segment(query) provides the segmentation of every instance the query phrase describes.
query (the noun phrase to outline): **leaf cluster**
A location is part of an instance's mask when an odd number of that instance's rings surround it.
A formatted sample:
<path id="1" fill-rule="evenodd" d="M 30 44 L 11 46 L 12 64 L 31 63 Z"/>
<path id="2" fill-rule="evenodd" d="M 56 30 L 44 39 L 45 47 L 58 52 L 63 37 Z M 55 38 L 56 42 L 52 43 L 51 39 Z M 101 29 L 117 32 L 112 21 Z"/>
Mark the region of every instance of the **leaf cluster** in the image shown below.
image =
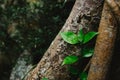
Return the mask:
<path id="1" fill-rule="evenodd" d="M 70 44 L 77 44 L 78 43 L 85 44 L 91 40 L 92 38 L 98 34 L 98 32 L 94 32 L 94 31 L 89 32 L 86 34 L 84 34 L 82 29 L 80 30 L 79 30 L 78 34 L 73 33 L 72 31 L 64 32 L 61 33 L 61 38 L 62 36 L 63 40 Z"/>
<path id="2" fill-rule="evenodd" d="M 98 32 L 94 32 L 94 31 L 89 32 L 86 34 L 84 34 L 82 29 L 80 30 L 79 30 L 78 34 L 76 34 L 70 31 L 66 32 L 62 32 L 61 35 L 61 36 L 65 42 L 69 43 L 70 44 L 78 44 L 83 45 L 90 41 L 90 40 L 98 34 Z M 67 56 L 63 61 L 62 65 L 67 64 L 72 64 L 78 61 L 79 60 L 77 56 L 71 55 L 69 56 Z M 94 49 L 92 48 L 93 49 L 88 49 L 83 47 L 83 50 L 82 48 L 81 53 L 82 57 L 91 57 L 93 55 Z"/>
<path id="3" fill-rule="evenodd" d="M 81 56 L 70 55 L 64 58 L 62 65 L 67 65 L 65 64 L 70 65 L 78 61 L 80 57 L 85 58 L 91 57 L 92 56 L 94 52 L 94 48 L 88 48 L 84 47 L 84 44 L 88 43 L 88 42 L 94 38 L 94 37 L 99 33 L 97 32 L 92 31 L 85 34 L 84 33 L 82 29 L 81 28 L 77 34 L 76 34 L 73 32 L 72 31 L 64 32 L 61 33 L 61 37 L 62 37 L 64 41 L 70 44 L 78 44 L 82 45 L 82 48 L 80 54 L 81 52 Z M 81 80 L 87 80 L 87 73 L 86 72 L 82 72 L 80 75 Z M 75 69 L 70 68 L 71 73 L 76 74 L 79 72 L 75 71 Z"/>

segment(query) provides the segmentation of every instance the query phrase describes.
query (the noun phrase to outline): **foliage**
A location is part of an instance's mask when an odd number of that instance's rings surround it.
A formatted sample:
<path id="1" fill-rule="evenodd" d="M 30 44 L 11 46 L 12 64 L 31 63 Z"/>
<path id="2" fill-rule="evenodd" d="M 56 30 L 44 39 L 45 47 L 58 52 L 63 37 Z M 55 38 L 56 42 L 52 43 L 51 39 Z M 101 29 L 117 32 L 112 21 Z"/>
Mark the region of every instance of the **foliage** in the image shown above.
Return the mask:
<path id="1" fill-rule="evenodd" d="M 88 32 L 84 37 L 83 42 L 84 44 L 88 42 L 95 36 L 99 33 L 97 32 Z"/>
<path id="2" fill-rule="evenodd" d="M 75 44 L 79 43 L 84 44 L 88 42 L 99 33 L 97 32 L 89 32 L 86 34 L 83 33 L 82 29 L 80 29 L 78 34 L 77 35 L 74 33 L 70 31 L 66 32 L 62 32 L 61 35 L 61 36 L 65 42 L 69 43 L 70 44 Z"/>
<path id="3" fill-rule="evenodd" d="M 77 69 L 71 66 L 69 66 L 68 69 L 70 72 L 71 73 L 74 75 L 77 75 L 79 72 Z"/>
<path id="4" fill-rule="evenodd" d="M 46 78 L 42 78 L 42 80 L 49 80 Z"/>
<path id="5" fill-rule="evenodd" d="M 87 80 L 87 78 L 88 74 L 86 72 L 82 72 L 79 77 L 80 77 L 80 80 Z"/>
<path id="6" fill-rule="evenodd" d="M 0 22 L 0 27 L 1 25 L 0 32 L 0 51 L 4 52 L 5 53 L 10 53 L 9 50 L 12 53 L 19 53 L 25 49 L 27 49 L 34 52 L 34 54 L 40 53 L 43 54 L 45 50 L 46 50 L 50 43 L 58 32 L 61 27 L 59 26 L 62 26 L 70 11 L 65 11 L 66 10 L 65 5 L 63 6 L 64 1 L 62 2 L 55 1 L 49 0 L 13 0 L 13 2 L 10 0 L 4 0 L 0 1 L 0 17 L 1 15 Z M 70 10 L 70 7 L 67 9 Z M 12 44 L 12 49 L 11 47 Z M 41 48 L 42 46 L 42 50 Z M 64 9 L 65 7 L 65 10 Z"/>
<path id="7" fill-rule="evenodd" d="M 70 44 L 75 44 L 79 42 L 77 35 L 72 32 L 68 31 L 70 32 L 65 32 L 61 33 L 61 35 L 64 40 L 65 41 Z"/>
<path id="8" fill-rule="evenodd" d="M 68 16 L 74 2 L 75 1 L 73 1 L 69 3 L 66 2 L 63 6 L 64 1 L 60 0 L 63 2 L 58 2 L 58 0 L 54 1 L 56 0 L 0 0 L 0 52 L 1 52 L 6 55 L 9 55 L 10 59 L 12 63 L 13 64 L 9 63 L 11 65 L 8 67 L 13 68 L 12 67 L 15 63 L 17 58 L 24 50 L 28 50 L 33 56 L 33 59 L 35 65 L 38 61 L 39 61 L 43 54 L 46 50 L 54 38 L 61 28 L 65 21 Z M 8 68 L 4 71 L 3 72 L 4 75 L 1 75 L 0 80 L 5 80 L 1 78 L 9 78 L 6 75 L 8 75 L 9 77 Z M 6 74 L 7 72 L 8 74 Z M 9 79 L 5 79 L 7 80 Z"/>
<path id="9" fill-rule="evenodd" d="M 88 42 L 99 33 L 97 32 L 92 31 L 85 34 L 84 33 L 82 29 L 81 28 L 77 34 L 76 34 L 70 31 L 66 32 L 62 32 L 61 35 L 61 36 L 65 42 L 69 43 L 70 44 L 79 44 L 83 47 L 81 47 L 82 49 L 81 50 L 81 54 L 80 54 L 82 58 L 87 58 L 92 56 L 94 52 L 94 48 L 87 48 L 83 46 Z M 78 56 L 76 56 L 72 55 L 71 57 L 71 55 L 66 57 L 65 57 L 63 61 L 62 65 L 68 64 L 72 64 L 78 61 L 80 57 Z M 80 79 L 83 80 L 87 80 L 87 73 L 86 72 L 82 72 L 80 75 Z M 70 72 L 74 74 L 78 74 L 78 73 L 74 68 L 70 67 L 69 70 Z"/>
<path id="10" fill-rule="evenodd" d="M 70 55 L 72 56 L 67 56 L 64 60 L 62 64 L 62 65 L 67 64 L 72 64 L 76 62 L 76 60 L 77 62 L 79 58 L 76 56 Z"/>
<path id="11" fill-rule="evenodd" d="M 94 51 L 94 49 L 92 48 L 83 48 L 83 50 L 81 50 L 81 53 L 82 57 L 91 57 L 93 55 Z"/>
<path id="12" fill-rule="evenodd" d="M 83 33 L 82 29 L 80 29 L 77 35 L 74 33 L 70 31 L 68 32 L 63 32 L 61 33 L 61 37 L 62 37 L 64 41 L 70 44 L 75 44 L 80 43 L 80 45 L 83 44 L 87 43 L 89 41 L 95 36 L 99 33 L 97 32 L 89 32 L 86 34 Z M 78 57 L 76 56 L 67 56 L 63 61 L 62 65 L 65 64 L 71 64 L 75 63 L 78 59 Z M 91 57 L 93 55 L 94 49 L 87 49 L 83 47 L 83 49 L 81 51 L 82 57 Z"/>
<path id="13" fill-rule="evenodd" d="M 78 38 L 80 42 L 83 42 L 84 36 L 83 30 L 81 28 L 78 33 Z"/>

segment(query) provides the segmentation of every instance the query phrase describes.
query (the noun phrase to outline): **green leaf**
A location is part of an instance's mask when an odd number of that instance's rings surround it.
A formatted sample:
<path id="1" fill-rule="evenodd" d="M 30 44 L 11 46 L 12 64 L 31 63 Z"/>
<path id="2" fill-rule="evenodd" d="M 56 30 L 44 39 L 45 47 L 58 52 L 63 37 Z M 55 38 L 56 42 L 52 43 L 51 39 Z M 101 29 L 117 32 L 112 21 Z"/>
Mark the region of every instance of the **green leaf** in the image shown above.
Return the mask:
<path id="1" fill-rule="evenodd" d="M 42 78 L 42 80 L 49 80 L 46 78 Z"/>
<path id="2" fill-rule="evenodd" d="M 66 58 L 64 59 L 62 65 L 67 64 L 72 64 L 76 62 L 76 60 L 77 62 L 79 58 L 76 56 L 71 55 L 71 56 L 64 57 Z"/>
<path id="3" fill-rule="evenodd" d="M 83 30 L 81 28 L 78 33 L 78 39 L 81 43 L 83 41 L 84 35 Z"/>
<path id="4" fill-rule="evenodd" d="M 94 51 L 94 49 L 93 48 L 89 49 L 87 48 L 83 48 L 82 52 L 81 50 L 82 57 L 91 57 L 93 55 Z"/>
<path id="5" fill-rule="evenodd" d="M 88 74 L 86 72 L 82 72 L 80 75 L 80 80 L 87 80 L 87 78 Z"/>
<path id="6" fill-rule="evenodd" d="M 68 67 L 70 73 L 74 74 L 72 75 L 77 75 L 79 72 L 77 69 L 71 66 Z"/>
<path id="7" fill-rule="evenodd" d="M 79 42 L 77 35 L 72 32 L 68 31 L 70 32 L 62 32 L 61 34 L 61 38 L 62 36 L 63 40 L 70 44 L 75 44 Z"/>
<path id="8" fill-rule="evenodd" d="M 88 42 L 95 36 L 99 33 L 97 32 L 88 32 L 84 37 L 83 44 L 84 44 Z"/>

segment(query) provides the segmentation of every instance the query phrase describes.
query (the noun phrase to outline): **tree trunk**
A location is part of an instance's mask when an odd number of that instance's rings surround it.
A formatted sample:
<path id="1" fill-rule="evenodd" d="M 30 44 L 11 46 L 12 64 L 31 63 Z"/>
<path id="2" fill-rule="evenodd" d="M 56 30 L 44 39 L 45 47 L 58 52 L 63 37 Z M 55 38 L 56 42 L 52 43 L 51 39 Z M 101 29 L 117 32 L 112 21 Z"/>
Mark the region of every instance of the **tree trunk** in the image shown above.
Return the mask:
<path id="1" fill-rule="evenodd" d="M 115 16 L 120 17 L 120 7 L 119 9 L 120 5 L 120 1 L 116 0 L 106 0 L 106 2 L 112 10 L 115 15 Z"/>
<path id="2" fill-rule="evenodd" d="M 29 75 L 28 75 L 26 79 L 29 80 L 40 80 L 44 77 L 49 79 L 47 80 L 70 80 L 69 71 L 67 70 L 67 66 L 61 66 L 61 64 L 63 60 L 66 55 L 77 54 L 75 55 L 79 54 L 80 50 L 80 46 L 70 45 L 63 41 L 60 35 L 58 34 L 55 39 L 51 44 L 50 46 L 39 63 L 38 64 L 36 68 L 31 71 Z M 76 33 L 80 28 L 84 28 L 87 30 L 85 31 L 93 30 L 93 28 L 97 28 L 99 21 L 102 8 L 102 0 L 76 0 L 75 4 L 72 10 L 70 15 L 65 24 L 61 30 L 60 32 L 67 31 L 74 31 Z"/>
<path id="3" fill-rule="evenodd" d="M 91 65 L 88 77 L 88 80 L 106 80 L 106 76 L 108 69 L 111 59 L 112 53 L 114 47 L 115 37 L 116 39 L 117 26 L 117 22 L 115 17 L 111 11 L 110 7 L 105 1 L 103 9 L 102 16 L 100 23 L 99 30 L 99 34 L 97 38 L 95 49 L 94 56 L 92 58 Z"/>

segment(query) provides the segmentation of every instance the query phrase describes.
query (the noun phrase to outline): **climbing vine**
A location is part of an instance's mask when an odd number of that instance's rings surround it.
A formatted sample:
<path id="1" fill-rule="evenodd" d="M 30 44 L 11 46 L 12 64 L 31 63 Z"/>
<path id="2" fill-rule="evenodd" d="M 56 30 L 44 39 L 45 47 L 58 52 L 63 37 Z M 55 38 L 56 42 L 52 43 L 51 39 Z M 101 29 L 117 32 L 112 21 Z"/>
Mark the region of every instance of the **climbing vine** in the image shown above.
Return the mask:
<path id="1" fill-rule="evenodd" d="M 72 31 L 64 32 L 61 33 L 61 36 L 65 42 L 66 42 L 73 45 L 78 44 L 81 46 L 81 50 L 79 56 L 74 55 L 70 55 L 65 57 L 62 63 L 62 65 L 71 65 L 77 62 L 77 60 L 78 62 L 80 58 L 87 58 L 92 56 L 94 52 L 94 48 L 88 48 L 84 46 L 84 45 L 90 41 L 92 39 L 99 33 L 97 32 L 92 31 L 85 34 L 83 30 L 84 29 L 80 29 L 78 33 L 76 34 L 73 32 Z M 88 72 L 84 71 L 80 73 L 74 70 L 70 69 L 71 73 L 75 74 L 79 74 L 80 80 L 87 80 L 87 73 Z"/>

